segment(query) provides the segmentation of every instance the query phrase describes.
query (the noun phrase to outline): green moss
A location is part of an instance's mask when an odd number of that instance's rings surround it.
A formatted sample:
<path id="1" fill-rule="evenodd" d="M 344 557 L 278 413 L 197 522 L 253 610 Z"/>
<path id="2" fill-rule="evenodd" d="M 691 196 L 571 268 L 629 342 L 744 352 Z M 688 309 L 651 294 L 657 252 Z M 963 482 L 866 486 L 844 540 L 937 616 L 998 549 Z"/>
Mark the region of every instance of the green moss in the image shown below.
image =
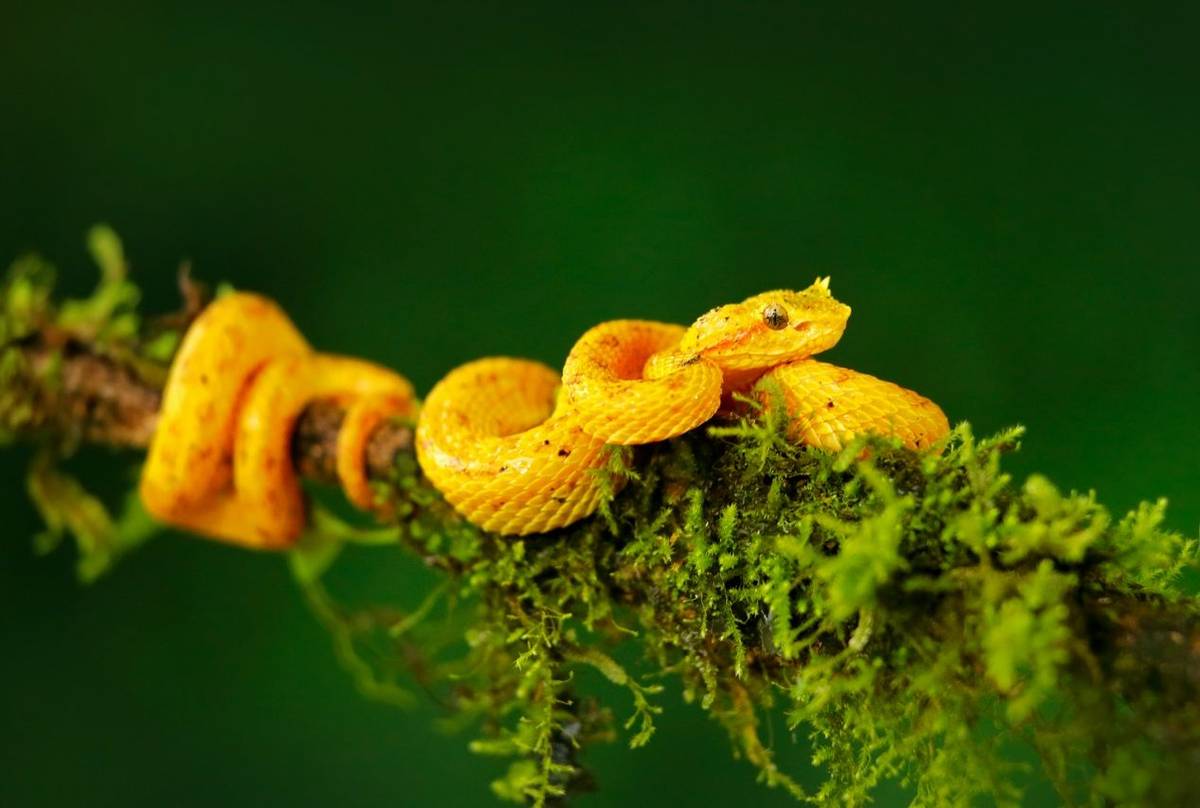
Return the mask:
<path id="1" fill-rule="evenodd" d="M 129 493 L 115 518 L 96 496 L 90 493 L 75 478 L 56 468 L 57 457 L 44 449 L 32 463 L 27 478 L 27 489 L 31 499 L 46 525 L 46 529 L 35 538 L 35 549 L 40 555 L 54 551 L 68 535 L 74 538 L 78 552 L 77 572 L 81 581 L 88 584 L 109 571 L 119 558 L 140 545 L 158 532 L 159 526 L 145 511 L 135 490 Z"/>
<path id="2" fill-rule="evenodd" d="M 27 490 L 48 528 L 35 539 L 35 548 L 42 553 L 53 551 L 67 535 L 74 538 L 79 553 L 78 574 L 87 583 L 105 573 L 120 556 L 144 542 L 157 529 L 132 492 L 114 518 L 104 504 L 59 466 L 76 448 L 78 436 L 61 424 L 47 422 L 46 411 L 55 409 L 53 399 L 59 393 L 62 356 L 83 345 L 143 374 L 151 383 L 160 383 L 164 375 L 162 344 L 150 348 L 159 350 L 159 358 L 143 350 L 142 320 L 137 311 L 140 293 L 129 279 L 122 244 L 112 229 L 98 224 L 87 233 L 87 246 L 100 271 L 100 281 L 90 297 L 54 302 L 55 268 L 33 253 L 13 261 L 0 285 L 0 445 L 31 436 L 40 446 L 27 478 Z M 46 359 L 38 368 L 29 361 L 24 349 L 36 346 Z M 156 339 L 169 338 L 171 332 L 163 331 Z"/>
<path id="3" fill-rule="evenodd" d="M 575 693 L 572 676 L 582 665 L 596 669 L 631 693 L 623 733 L 634 748 L 651 739 L 660 677 L 669 675 L 729 733 L 735 752 L 760 769 L 764 782 L 811 800 L 865 804 L 877 783 L 896 778 L 913 788 L 916 804 L 963 804 L 982 797 L 1003 805 L 1021 800 L 1019 742 L 1035 747 L 1065 799 L 1164 804 L 1179 799 L 1187 750 L 1200 746 L 1200 722 L 1173 736 L 1171 750 L 1155 743 L 1151 727 L 1163 705 L 1152 700 L 1131 711 L 1127 694 L 1113 693 L 1088 623 L 1103 600 L 1124 596 L 1193 618 L 1196 604 L 1176 587 L 1178 572 L 1194 562 L 1195 544 L 1162 529 L 1163 504 L 1145 505 L 1116 523 L 1091 495 L 1062 494 L 1041 476 L 1015 487 L 1001 469 L 1001 455 L 1017 446 L 1020 429 L 980 441 L 962 424 L 939 455 L 917 455 L 883 440 L 859 441 L 837 456 L 786 443 L 778 417 L 766 415 L 615 457 L 609 473 L 629 480 L 596 519 L 543 537 L 514 540 L 484 535 L 462 521 L 422 482 L 410 457 L 401 457 L 390 492 L 399 511 L 400 545 L 444 573 L 457 618 L 445 624 L 427 608 L 424 617 L 439 649 L 465 637 L 462 656 L 420 665 L 430 682 L 453 685 L 443 698 L 479 723 L 483 736 L 472 749 L 515 759 L 493 790 L 502 798 L 542 805 L 571 790 L 582 774 L 577 751 L 587 738 L 610 738 L 619 723 Z M 764 712 L 782 703 L 793 729 L 809 734 L 827 779 L 817 794 L 806 794 L 776 766 L 756 727 Z M 623 645 L 639 650 L 656 686 L 642 684 L 611 658 L 612 647 Z"/>
<path id="4" fill-rule="evenodd" d="M 36 418 L 35 393 L 39 381 L 18 346 L 38 331 L 51 316 L 52 308 L 50 301 L 54 280 L 54 268 L 35 255 L 26 255 L 12 263 L 0 288 L 0 444 L 13 442 L 17 434 L 31 426 Z"/>

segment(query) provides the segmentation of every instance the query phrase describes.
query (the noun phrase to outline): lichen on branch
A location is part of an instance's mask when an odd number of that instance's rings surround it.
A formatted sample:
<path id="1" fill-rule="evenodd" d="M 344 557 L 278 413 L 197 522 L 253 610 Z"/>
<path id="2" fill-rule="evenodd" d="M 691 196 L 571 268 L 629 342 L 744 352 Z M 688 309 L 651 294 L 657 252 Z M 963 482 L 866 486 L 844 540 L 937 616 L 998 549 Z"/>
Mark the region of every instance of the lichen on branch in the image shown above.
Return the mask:
<path id="1" fill-rule="evenodd" d="M 503 799 L 545 806 L 593 785 L 583 766 L 588 745 L 620 737 L 634 749 L 652 741 L 662 688 L 675 687 L 728 731 L 733 751 L 759 770 L 762 781 L 805 800 L 863 805 L 880 782 L 897 779 L 920 805 L 967 804 L 982 797 L 1003 805 L 1019 805 L 1027 779 L 1020 748 L 1033 749 L 1048 780 L 1069 804 L 1185 805 L 1200 770 L 1200 622 L 1196 598 L 1180 587 L 1180 571 L 1196 563 L 1196 543 L 1163 528 L 1165 503 L 1147 503 L 1116 519 L 1089 494 L 1063 494 L 1041 475 L 1016 483 L 1002 470 L 1002 456 L 1018 447 L 1019 428 L 979 440 L 965 423 L 956 428 L 941 454 L 915 454 L 883 439 L 858 440 L 836 456 L 788 442 L 782 416 L 754 412 L 748 418 L 633 451 L 614 449 L 604 477 L 611 493 L 598 516 L 564 530 L 518 541 L 486 534 L 460 519 L 422 478 L 411 451 L 411 424 L 389 423 L 373 439 L 375 488 L 389 518 L 379 529 L 353 528 L 321 507 L 289 561 L 305 598 L 332 635 L 337 654 L 365 695 L 401 705 L 427 690 L 478 736 L 471 750 L 511 760 L 492 788 Z M 373 553 L 402 552 L 429 567 L 433 584 L 414 609 L 388 603 L 351 607 L 330 592 L 324 574 L 351 545 Z M 60 414 L 25 359 L 43 337 L 10 325 L 1 350 L 20 354 L 2 412 L 14 436 L 54 433 Z M 808 735 L 824 782 L 812 793 L 779 767 L 760 727 L 768 713 L 781 711 L 794 732 Z M 326 403 L 305 414 L 293 443 L 300 469 L 320 479 L 340 415 Z M 580 685 L 586 668 L 626 691 L 625 703 L 603 705 Z M 49 292 L 38 286 L 15 295 L 10 281 L 4 304 L 35 299 L 50 312 Z M 127 370 L 132 365 L 83 341 L 84 352 Z M 152 373 L 131 382 L 153 392 Z"/>

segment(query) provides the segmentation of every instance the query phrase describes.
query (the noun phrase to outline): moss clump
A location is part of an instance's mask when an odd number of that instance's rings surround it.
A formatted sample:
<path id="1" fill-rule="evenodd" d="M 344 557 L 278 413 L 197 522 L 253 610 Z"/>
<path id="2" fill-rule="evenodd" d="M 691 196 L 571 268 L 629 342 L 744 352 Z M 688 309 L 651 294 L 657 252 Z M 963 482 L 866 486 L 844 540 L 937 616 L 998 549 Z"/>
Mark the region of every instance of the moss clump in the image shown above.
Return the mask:
<path id="1" fill-rule="evenodd" d="M 19 346 L 25 341 L 35 336 L 51 316 L 52 308 L 50 300 L 54 278 L 53 268 L 36 256 L 28 255 L 17 260 L 10 266 L 0 289 L 0 445 L 12 442 L 18 434 L 34 425 L 37 417 L 36 398 L 40 379 L 36 378 Z M 52 364 L 45 373 L 53 374 L 54 369 Z"/>
<path id="2" fill-rule="evenodd" d="M 0 446 L 33 435 L 39 447 L 27 479 L 27 491 L 46 524 L 46 530 L 35 538 L 35 549 L 42 554 L 53 551 L 67 536 L 73 537 L 79 552 L 78 572 L 81 579 L 90 582 L 111 568 L 115 560 L 154 534 L 156 528 L 135 494 L 129 494 L 115 518 L 101 501 L 60 468 L 61 461 L 73 454 L 81 440 L 77 424 L 55 422 L 47 415 L 60 409 L 54 400 L 61 393 L 62 358 L 83 347 L 132 370 L 152 384 L 162 385 L 166 365 L 179 339 L 176 331 L 158 328 L 154 340 L 147 341 L 137 307 L 141 293 L 130 280 L 121 240 L 108 226 L 99 225 L 88 230 L 87 245 L 101 278 L 90 297 L 54 302 L 55 268 L 35 253 L 14 260 L 0 284 Z M 32 364 L 26 350 L 36 347 L 42 360 Z"/>
<path id="3" fill-rule="evenodd" d="M 482 719 L 483 736 L 473 750 L 515 758 L 506 775 L 492 785 L 501 798 L 545 805 L 583 782 L 576 752 L 587 740 L 613 737 L 612 716 L 572 690 L 573 672 L 592 667 L 630 692 L 632 708 L 624 729 L 632 747 L 651 739 L 657 687 L 639 683 L 609 655 L 617 644 L 637 646 L 655 672 L 677 675 L 686 695 L 728 729 L 735 751 L 760 770 L 763 781 L 806 799 L 863 804 L 880 781 L 896 778 L 915 792 L 915 804 L 966 803 L 983 796 L 999 804 L 1019 805 L 1023 778 L 1014 739 L 1036 749 L 1054 786 L 1069 803 L 1179 804 L 1200 746 L 1200 709 L 1194 690 L 1128 673 L 1153 670 L 1155 660 L 1129 658 L 1130 650 L 1111 647 L 1131 609 L 1146 608 L 1183 626 L 1196 626 L 1196 604 L 1175 585 L 1179 572 L 1194 560 L 1195 544 L 1161 529 L 1164 503 L 1146 504 L 1117 522 L 1089 495 L 1063 495 L 1041 476 L 1017 486 L 1001 470 L 1001 454 L 1017 446 L 1019 428 L 980 441 L 962 424 L 939 455 L 918 455 L 882 440 L 859 441 L 837 456 L 787 443 L 778 417 L 758 416 L 642 450 L 630 461 L 616 453 L 611 473 L 631 480 L 594 520 L 542 537 L 514 541 L 485 535 L 459 520 L 420 479 L 410 456 L 401 457 L 393 482 L 379 491 L 398 508 L 396 540 L 447 576 L 434 597 L 457 603 L 449 623 L 423 614 L 427 640 L 412 640 L 413 616 L 392 613 L 395 624 L 346 613 L 337 623 L 356 666 L 355 643 L 404 633 L 406 653 L 465 637 L 465 655 L 441 662 L 420 658 L 426 682 L 455 682 L 447 698 L 464 716 Z M 782 705 L 793 728 L 810 736 L 827 780 L 811 795 L 778 768 L 756 729 L 765 710 Z M 374 644 L 375 660 L 397 652 Z"/>

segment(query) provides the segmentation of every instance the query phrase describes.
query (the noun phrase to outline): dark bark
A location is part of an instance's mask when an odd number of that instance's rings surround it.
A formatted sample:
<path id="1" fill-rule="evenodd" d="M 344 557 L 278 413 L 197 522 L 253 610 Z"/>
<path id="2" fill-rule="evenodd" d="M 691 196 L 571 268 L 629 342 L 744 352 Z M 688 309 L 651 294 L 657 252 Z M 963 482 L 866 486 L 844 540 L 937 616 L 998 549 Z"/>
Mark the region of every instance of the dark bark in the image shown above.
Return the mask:
<path id="1" fill-rule="evenodd" d="M 157 423 L 162 392 L 121 363 L 80 348 L 53 351 L 37 344 L 23 349 L 35 379 L 45 378 L 52 363 L 61 361 L 56 384 L 37 385 L 34 400 L 35 419 L 29 429 L 118 448 L 148 448 Z M 293 459 L 302 476 L 325 482 L 336 482 L 336 440 L 345 411 L 331 401 L 314 401 L 300 414 L 293 435 Z M 368 475 L 375 479 L 385 477 L 398 452 L 413 450 L 412 429 L 386 421 L 371 433 L 366 454 Z"/>

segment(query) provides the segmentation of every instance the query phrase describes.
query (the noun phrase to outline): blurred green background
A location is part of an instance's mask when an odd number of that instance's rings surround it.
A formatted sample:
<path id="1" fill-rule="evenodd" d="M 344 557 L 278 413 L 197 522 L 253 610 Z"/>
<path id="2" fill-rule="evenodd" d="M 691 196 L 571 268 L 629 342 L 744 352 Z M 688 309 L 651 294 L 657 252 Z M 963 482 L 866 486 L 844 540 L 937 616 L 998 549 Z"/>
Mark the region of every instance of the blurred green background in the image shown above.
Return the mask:
<path id="1" fill-rule="evenodd" d="M 87 225 L 108 220 L 123 235 L 150 312 L 173 308 L 177 261 L 192 258 L 196 274 L 276 296 L 318 347 L 370 357 L 403 370 L 423 391 L 455 364 L 484 354 L 509 353 L 560 363 L 575 336 L 603 318 L 642 317 L 687 322 L 707 307 L 826 274 L 856 313 L 830 360 L 908 384 L 985 433 L 1019 421 L 1030 430 L 1013 472 L 1043 471 L 1064 488 L 1091 489 L 1119 513 L 1143 498 L 1169 497 L 1171 527 L 1197 534 L 1200 376 L 1200 109 L 1195 88 L 1197 5 L 1005 4 L 1002 11 L 805 8 L 799 4 L 437 4 L 426 7 L 298 2 L 260 4 L 8 4 L 0 17 L 0 253 L 37 248 L 60 264 L 65 290 L 83 294 L 95 280 L 81 243 Z M 499 763 L 467 754 L 466 738 L 433 732 L 434 707 L 404 713 L 359 699 L 278 559 L 168 534 L 88 590 L 74 583 L 71 552 L 35 559 L 28 540 L 40 527 L 23 494 L 23 450 L 0 458 L 4 528 L 0 548 L 0 805 L 486 805 Z M 648 748 L 630 753 L 617 743 L 589 757 L 604 789 L 584 805 L 791 804 L 758 787 L 749 766 L 731 761 L 723 732 L 670 690 L 660 731 Z M 383 567 L 357 556 L 339 580 L 344 591 L 367 590 L 412 604 L 423 586 L 416 567 Z M 783 763 L 813 784 L 805 746 L 777 722 L 773 736 Z M 114 491 L 130 484 L 128 463 L 97 452 L 82 465 Z"/>

